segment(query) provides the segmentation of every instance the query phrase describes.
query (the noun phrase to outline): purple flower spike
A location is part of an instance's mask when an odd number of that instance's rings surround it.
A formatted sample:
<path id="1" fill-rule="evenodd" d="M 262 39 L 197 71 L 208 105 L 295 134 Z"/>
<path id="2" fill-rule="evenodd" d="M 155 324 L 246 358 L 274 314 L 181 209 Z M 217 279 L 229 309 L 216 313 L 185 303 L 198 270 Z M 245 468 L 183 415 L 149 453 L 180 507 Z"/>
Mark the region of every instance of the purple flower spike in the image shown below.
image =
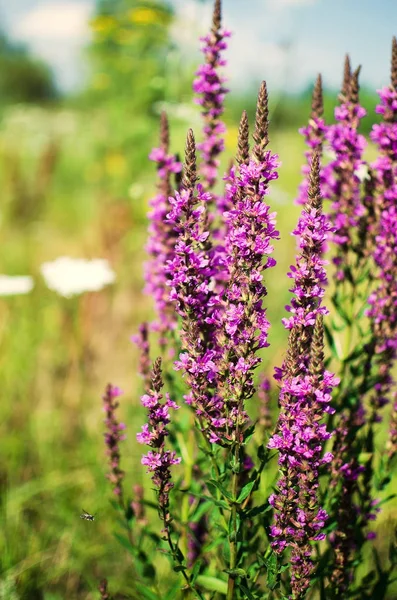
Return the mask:
<path id="1" fill-rule="evenodd" d="M 223 352 L 219 362 L 219 392 L 225 403 L 226 413 L 225 436 L 240 445 L 245 424 L 248 418 L 244 408 L 245 402 L 254 394 L 253 372 L 260 362 L 257 351 L 268 346 L 268 332 L 270 325 L 262 302 L 268 291 L 264 284 L 264 271 L 276 264 L 272 257 L 274 240 L 279 239 L 279 233 L 275 227 L 275 215 L 265 201 L 269 191 L 269 183 L 277 178 L 278 156 L 266 149 L 268 142 L 268 102 L 266 85 L 263 81 L 258 98 L 253 155 L 248 161 L 242 160 L 238 170 L 232 170 L 230 178 L 230 192 L 233 204 L 229 211 L 223 214 L 228 229 L 225 241 L 226 251 L 223 258 L 228 282 L 222 301 L 222 310 L 217 313 L 219 334 L 218 345 Z M 244 142 L 239 139 L 239 153 L 245 154 Z M 244 133 L 246 115 L 243 114 L 240 131 Z"/>
<path id="2" fill-rule="evenodd" d="M 383 115 L 383 122 L 372 127 L 371 138 L 378 145 L 379 157 L 372 165 L 378 196 L 378 221 L 373 254 L 378 270 L 378 285 L 369 298 L 370 309 L 367 313 L 371 320 L 373 334 L 375 342 L 375 353 L 378 370 L 378 382 L 375 386 L 375 392 L 371 398 L 373 412 L 372 419 L 377 422 L 381 419 L 379 411 L 389 400 L 390 393 L 395 384 L 392 373 L 397 354 L 397 190 L 397 39 L 393 38 L 391 84 L 379 91 L 381 102 L 377 107 L 377 112 Z"/>
<path id="3" fill-rule="evenodd" d="M 149 158 L 157 163 L 158 181 L 158 193 L 150 202 L 151 209 L 149 216 L 148 240 L 146 250 L 150 258 L 145 265 L 145 292 L 154 298 L 157 315 L 157 319 L 151 326 L 160 333 L 160 344 L 164 347 L 166 343 L 165 333 L 176 328 L 177 322 L 174 307 L 169 298 L 169 289 L 167 285 L 167 276 L 164 269 L 166 262 L 173 257 L 176 236 L 171 225 L 165 218 L 170 209 L 169 197 L 172 195 L 171 174 L 181 172 L 182 164 L 176 160 L 175 156 L 169 154 L 169 133 L 167 117 L 164 111 L 161 116 L 160 139 L 160 147 L 152 150 Z"/>
<path id="4" fill-rule="evenodd" d="M 118 422 L 115 412 L 120 403 L 115 399 L 123 393 L 118 387 L 108 384 L 103 400 L 104 404 L 104 410 L 106 414 L 106 418 L 104 422 L 106 426 L 106 432 L 104 433 L 106 448 L 106 453 L 109 459 L 109 472 L 107 476 L 112 486 L 114 494 L 118 497 L 121 506 L 123 506 L 123 482 L 125 473 L 120 468 L 120 459 L 119 442 L 125 439 L 125 434 L 123 432 L 125 428 L 124 424 Z"/>
<path id="5" fill-rule="evenodd" d="M 190 390 L 186 400 L 196 412 L 202 427 L 207 430 L 208 437 L 212 439 L 211 430 L 222 416 L 223 407 L 221 399 L 214 393 L 217 351 L 214 329 L 214 314 L 218 301 L 214 291 L 217 269 L 214 263 L 212 248 L 209 238 L 207 205 L 212 197 L 199 184 L 196 188 L 197 175 L 196 166 L 195 143 L 193 132 L 189 130 L 186 146 L 184 171 L 181 190 L 175 193 L 175 197 L 170 199 L 172 206 L 167 218 L 178 235 L 174 259 L 169 261 L 166 268 L 170 278 L 171 292 L 170 298 L 175 301 L 176 310 L 182 320 L 181 338 L 183 351 L 175 363 L 175 369 L 183 371 Z"/>
<path id="6" fill-rule="evenodd" d="M 337 277 L 340 281 L 345 278 L 344 268 L 347 268 L 345 258 L 353 242 L 353 232 L 357 230 L 361 219 L 366 212 L 365 207 L 361 199 L 361 186 L 362 174 L 367 168 L 362 156 L 367 143 L 364 137 L 357 131 L 361 120 L 366 114 L 365 109 L 360 106 L 358 97 L 359 87 L 358 79 L 360 67 L 350 76 L 350 64 L 347 58 L 345 68 L 344 82 L 341 95 L 341 104 L 335 110 L 335 116 L 337 123 L 328 127 L 326 134 L 326 138 L 334 158 L 323 170 L 324 182 L 322 188 L 323 197 L 332 200 L 332 208 L 330 217 L 335 229 L 332 239 L 337 246 L 337 252 L 333 262 L 337 267 Z"/>
<path id="7" fill-rule="evenodd" d="M 298 239 L 299 254 L 296 265 L 289 274 L 295 281 L 292 291 L 295 295 L 288 310 L 292 313 L 291 317 L 284 320 L 285 327 L 290 330 L 288 352 L 283 368 L 279 369 L 277 379 L 281 379 L 280 404 L 281 408 L 276 431 L 267 446 L 278 450 L 281 475 L 276 492 L 269 500 L 274 509 L 274 524 L 271 529 L 273 550 L 280 553 L 287 547 L 291 547 L 292 579 L 292 596 L 293 600 L 304 598 L 314 569 L 311 543 L 326 538 L 323 532 L 327 514 L 319 505 L 318 492 L 320 466 L 333 460 L 330 453 L 323 454 L 324 445 L 330 437 L 322 420 L 326 414 L 334 412 L 330 405 L 332 389 L 339 381 L 324 368 L 323 341 L 323 315 L 328 312 L 322 305 L 326 277 L 322 255 L 323 245 L 331 229 L 327 220 L 322 214 L 322 204 L 320 194 L 320 173 L 319 154 L 315 152 L 312 159 L 307 203 L 294 232 Z"/>
<path id="8" fill-rule="evenodd" d="M 161 366 L 161 358 L 155 361 L 151 376 L 152 386 L 148 393 L 143 396 L 141 400 L 143 405 L 148 409 L 148 423 L 142 426 L 142 431 L 136 435 L 138 442 L 150 446 L 151 450 L 143 456 L 141 461 L 147 468 L 147 472 L 152 474 L 152 480 L 157 490 L 160 516 L 166 526 L 172 521 L 168 511 L 169 501 L 169 493 L 173 486 L 171 479 L 171 466 L 180 463 L 181 459 L 176 456 L 175 452 L 166 450 L 165 440 L 168 435 L 167 426 L 170 422 L 169 408 L 175 409 L 179 407 L 166 396 L 166 401 L 162 403 L 163 397 L 161 390 L 163 386 Z"/>
<path id="9" fill-rule="evenodd" d="M 222 57 L 222 53 L 227 47 L 225 39 L 231 36 L 229 31 L 221 28 L 221 0 L 216 0 L 213 15 L 213 22 L 211 32 L 202 39 L 203 44 L 202 51 L 205 57 L 205 63 L 199 67 L 196 73 L 197 77 L 193 84 L 193 90 L 197 94 L 196 103 L 202 106 L 203 110 L 202 114 L 204 119 L 204 141 L 198 145 L 203 161 L 201 168 L 201 173 L 203 177 L 203 185 L 206 190 L 213 188 L 216 182 L 219 163 L 218 157 L 224 149 L 224 140 L 225 126 L 220 118 L 223 113 L 225 96 L 228 91 L 224 86 L 225 78 L 219 75 L 219 68 L 225 66 L 226 62 Z"/>
<path id="10" fill-rule="evenodd" d="M 303 205 L 307 203 L 308 185 L 308 176 L 310 172 L 310 164 L 313 153 L 316 149 L 321 152 L 327 127 L 323 118 L 323 102 L 322 79 L 319 73 L 313 92 L 311 116 L 308 125 L 304 128 L 302 128 L 298 131 L 305 137 L 305 142 L 309 149 L 304 153 L 308 163 L 302 167 L 303 180 L 299 187 L 299 194 L 296 203 Z M 323 186 L 323 176 L 320 172 L 320 185 Z"/>

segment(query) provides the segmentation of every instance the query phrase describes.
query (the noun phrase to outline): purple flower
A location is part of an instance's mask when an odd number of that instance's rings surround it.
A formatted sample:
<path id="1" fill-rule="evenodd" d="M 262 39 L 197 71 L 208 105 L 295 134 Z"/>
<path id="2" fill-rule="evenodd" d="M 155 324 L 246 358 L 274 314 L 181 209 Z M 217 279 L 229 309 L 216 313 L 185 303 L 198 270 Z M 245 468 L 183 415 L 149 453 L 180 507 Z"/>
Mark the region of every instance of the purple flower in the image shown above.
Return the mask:
<path id="1" fill-rule="evenodd" d="M 307 162 L 302 168 L 303 180 L 299 187 L 299 194 L 296 203 L 304 205 L 307 201 L 308 185 L 308 176 L 310 172 L 310 164 L 314 150 L 321 151 L 323 144 L 325 135 L 327 131 L 327 127 L 323 118 L 323 103 L 322 78 L 319 74 L 313 91 L 311 116 L 307 126 L 298 131 L 305 137 L 305 142 L 309 149 L 305 153 Z M 322 188 L 324 176 L 320 172 L 320 187 Z"/>
<path id="2" fill-rule="evenodd" d="M 330 217 L 335 230 L 332 239 L 337 246 L 337 253 L 333 261 L 337 268 L 337 279 L 342 280 L 346 277 L 344 271 L 347 267 L 346 256 L 353 242 L 353 234 L 357 229 L 361 219 L 366 211 L 361 198 L 361 170 L 366 166 L 362 158 L 366 143 L 365 137 L 358 133 L 358 128 L 361 120 L 367 112 L 359 104 L 358 95 L 359 87 L 358 80 L 360 68 L 351 75 L 350 70 L 350 62 L 346 59 L 344 88 L 341 95 L 341 105 L 335 109 L 335 116 L 337 123 L 328 127 L 325 135 L 334 158 L 323 170 L 323 180 L 322 191 L 323 197 L 332 201 L 332 207 Z"/>
<path id="3" fill-rule="evenodd" d="M 322 258 L 323 245 L 331 229 L 327 219 L 323 216 L 320 192 L 320 173 L 319 154 L 315 152 L 312 159 L 307 202 L 294 233 L 298 240 L 299 256 L 289 275 L 295 282 L 291 290 L 295 295 L 288 309 L 292 316 L 284 321 L 284 325 L 290 332 L 287 357 L 276 378 L 281 381 L 280 402 L 281 409 L 276 430 L 267 446 L 278 450 L 281 475 L 278 482 L 277 493 L 269 500 L 274 509 L 275 525 L 271 531 L 273 548 L 280 553 L 287 547 L 291 547 L 292 581 L 293 598 L 303 598 L 309 585 L 313 569 L 311 542 L 322 539 L 324 535 L 321 531 L 327 518 L 326 512 L 319 505 L 319 468 L 331 460 L 329 452 L 322 456 L 325 442 L 331 437 L 321 419 L 333 409 L 329 406 L 332 388 L 339 382 L 333 375 L 324 369 L 322 316 L 328 312 L 322 304 L 326 275 Z"/>
<path id="4" fill-rule="evenodd" d="M 197 146 L 201 153 L 203 161 L 201 168 L 201 173 L 203 177 L 203 184 L 205 189 L 211 189 L 215 185 L 219 163 L 218 157 L 224 149 L 224 142 L 223 135 L 226 129 L 224 124 L 220 119 L 224 109 L 223 105 L 225 96 L 228 91 L 224 86 L 225 78 L 219 74 L 219 68 L 225 66 L 226 62 L 222 57 L 222 53 L 227 47 L 225 39 L 231 36 L 230 32 L 221 28 L 221 0 L 216 0 L 214 10 L 212 28 L 209 34 L 201 39 L 203 43 L 202 51 L 205 58 L 205 63 L 199 67 L 196 73 L 196 78 L 193 84 L 193 89 L 197 96 L 195 100 L 203 109 L 202 113 L 204 121 L 204 140 Z"/>
<path id="5" fill-rule="evenodd" d="M 168 408 L 178 408 L 176 404 L 167 397 L 166 402 L 162 403 L 163 396 L 160 391 L 163 387 L 161 365 L 161 359 L 157 359 L 154 364 L 151 376 L 152 387 L 141 399 L 142 403 L 148 410 L 148 423 L 142 426 L 142 431 L 136 435 L 139 443 L 146 444 L 153 449 L 143 456 L 141 462 L 147 467 L 147 471 L 152 474 L 152 480 L 157 490 L 159 506 L 159 514 L 167 527 L 170 522 L 170 516 L 168 512 L 169 494 L 173 486 L 171 479 L 171 466 L 180 463 L 181 459 L 172 451 L 166 450 L 165 441 L 168 434 L 167 426 L 170 421 Z"/>
<path id="6" fill-rule="evenodd" d="M 277 178 L 278 157 L 266 149 L 268 128 L 267 111 L 267 92 L 265 82 L 259 91 L 255 135 L 256 146 L 249 161 L 240 165 L 238 170 L 232 172 L 234 196 L 231 208 L 224 214 L 227 230 L 223 260 L 227 283 L 224 293 L 220 299 L 220 308 L 216 314 L 220 355 L 218 366 L 218 394 L 223 400 L 226 419 L 222 436 L 240 445 L 247 417 L 244 404 L 254 394 L 253 372 L 260 362 L 257 351 L 268 346 L 268 330 L 270 326 L 263 303 L 267 290 L 263 281 L 263 273 L 276 263 L 269 255 L 273 252 L 273 242 L 280 237 L 275 227 L 275 215 L 265 201 L 267 195 L 269 183 Z"/>
<path id="7" fill-rule="evenodd" d="M 169 154 L 169 140 L 168 123 L 166 114 L 162 113 L 161 119 L 160 138 L 161 146 L 152 150 L 149 158 L 157 163 L 157 168 L 159 181 L 158 186 L 158 193 L 150 202 L 151 210 L 148 216 L 149 218 L 148 238 L 146 250 L 150 258 L 145 265 L 145 292 L 154 298 L 157 314 L 157 319 L 152 325 L 153 329 L 160 332 L 160 346 L 165 346 L 167 332 L 176 328 L 177 322 L 173 305 L 169 297 L 169 289 L 167 285 L 167 276 L 165 272 L 165 264 L 173 257 L 176 236 L 171 224 L 165 218 L 170 209 L 169 198 L 172 193 L 170 177 L 172 173 L 179 173 L 182 168 L 181 163 L 176 160 L 175 156 Z"/>
<path id="8" fill-rule="evenodd" d="M 196 412 L 202 426 L 210 437 L 213 420 L 222 416 L 223 402 L 215 392 L 214 385 L 218 351 L 215 336 L 215 317 L 219 302 L 214 290 L 214 282 L 218 267 L 215 263 L 213 249 L 209 238 L 207 205 L 211 198 L 201 185 L 196 185 L 197 176 L 196 171 L 195 143 L 193 133 L 190 129 L 187 139 L 185 165 L 181 189 L 171 200 L 171 210 L 167 217 L 178 237 L 175 247 L 174 258 L 167 263 L 166 269 L 170 279 L 171 298 L 175 303 L 176 312 L 180 315 L 182 323 L 181 330 L 182 352 L 175 364 L 175 369 L 183 371 L 189 388 L 188 402 Z"/>
<path id="9" fill-rule="evenodd" d="M 378 217 L 373 254 L 378 271 L 377 285 L 369 298 L 370 309 L 367 313 L 371 320 L 372 331 L 375 346 L 374 351 L 378 373 L 378 380 L 371 398 L 372 410 L 372 419 L 376 422 L 380 420 L 379 410 L 389 401 L 390 392 L 395 384 L 392 372 L 397 355 L 397 191 L 397 40 L 393 38 L 391 86 L 378 90 L 381 102 L 377 107 L 377 112 L 383 116 L 383 122 L 372 127 L 371 138 L 378 145 L 379 157 L 371 166 L 376 183 Z"/>

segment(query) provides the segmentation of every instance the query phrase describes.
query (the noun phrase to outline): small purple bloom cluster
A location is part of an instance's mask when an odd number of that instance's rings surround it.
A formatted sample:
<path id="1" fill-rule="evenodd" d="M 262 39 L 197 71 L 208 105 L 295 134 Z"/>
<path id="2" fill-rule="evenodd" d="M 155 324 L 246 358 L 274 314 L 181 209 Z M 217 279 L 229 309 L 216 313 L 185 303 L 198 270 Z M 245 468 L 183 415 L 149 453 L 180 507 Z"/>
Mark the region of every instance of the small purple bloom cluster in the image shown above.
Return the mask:
<path id="1" fill-rule="evenodd" d="M 152 480 L 157 490 L 161 517 L 167 523 L 169 519 L 168 508 L 169 493 L 173 486 L 170 469 L 172 465 L 179 464 L 181 460 L 174 451 L 167 450 L 165 442 L 168 433 L 167 426 L 170 421 L 169 409 L 179 409 L 178 405 L 166 393 L 166 401 L 162 403 L 163 397 L 161 390 L 163 386 L 161 368 L 161 361 L 159 358 L 154 364 L 152 375 L 152 388 L 140 398 L 142 405 L 148 409 L 148 423 L 142 426 L 142 431 L 136 435 L 139 443 L 149 445 L 152 449 L 142 457 L 142 464 L 146 466 L 148 472 L 152 474 Z"/>
<path id="2" fill-rule="evenodd" d="M 322 187 L 323 198 L 332 200 L 332 208 L 330 217 L 335 229 L 332 240 L 338 247 L 336 256 L 333 260 L 338 269 L 336 278 L 343 280 L 345 276 L 344 269 L 344 257 L 353 240 L 352 234 L 358 226 L 360 219 L 365 213 L 365 208 L 361 199 L 361 192 L 362 170 L 367 168 L 362 157 L 367 143 L 364 136 L 358 133 L 358 128 L 361 120 L 366 114 L 365 109 L 358 103 L 358 84 L 359 68 L 351 75 L 350 70 L 350 64 L 347 59 L 345 75 L 345 85 L 341 95 L 341 104 L 335 110 L 336 124 L 328 126 L 325 136 L 333 158 L 329 164 L 324 167 L 323 172 L 324 183 Z"/>
<path id="3" fill-rule="evenodd" d="M 202 51 L 205 57 L 205 63 L 200 66 L 196 73 L 197 77 L 193 84 L 193 90 L 198 96 L 195 100 L 197 104 L 203 107 L 204 129 L 204 140 L 197 146 L 201 153 L 203 161 L 201 167 L 204 189 L 212 189 L 216 182 L 219 164 L 218 156 L 224 151 L 224 142 L 223 135 L 226 131 L 224 123 L 220 119 L 224 109 L 224 102 L 225 96 L 228 91 L 224 86 L 226 79 L 219 74 L 219 69 L 227 64 L 222 57 L 222 52 L 227 49 L 226 39 L 232 34 L 228 31 L 221 28 L 221 10 L 220 1 L 217 1 L 214 9 L 213 24 L 210 34 L 200 39 L 203 43 Z"/>
<path id="4" fill-rule="evenodd" d="M 161 146 L 153 149 L 149 157 L 157 164 L 158 181 L 158 193 L 150 202 L 151 210 L 148 215 L 149 219 L 148 238 L 146 250 L 150 258 L 145 265 L 145 292 L 153 297 L 156 306 L 157 320 L 152 325 L 155 330 L 160 332 L 160 342 L 163 347 L 166 343 L 165 333 L 176 328 L 177 323 L 173 306 L 169 299 L 166 274 L 163 267 L 173 254 L 175 236 L 172 228 L 165 218 L 170 209 L 169 198 L 172 192 L 171 179 L 171 174 L 177 174 L 181 172 L 182 166 L 180 162 L 176 160 L 175 156 L 169 153 L 169 143 L 168 122 L 164 112 L 161 119 L 160 140 Z"/>
<path id="5" fill-rule="evenodd" d="M 327 129 L 323 115 L 323 102 L 322 79 L 320 74 L 317 79 L 316 84 L 313 91 L 311 116 L 306 127 L 299 129 L 299 133 L 304 136 L 305 142 L 309 149 L 305 153 L 307 163 L 302 168 L 303 180 L 299 187 L 299 194 L 297 198 L 296 203 L 301 205 L 305 205 L 307 201 L 308 185 L 308 178 L 310 171 L 310 164 L 314 151 L 321 152 L 323 145 L 325 136 Z M 322 173 L 320 173 L 320 183 L 322 188 L 324 178 Z"/>

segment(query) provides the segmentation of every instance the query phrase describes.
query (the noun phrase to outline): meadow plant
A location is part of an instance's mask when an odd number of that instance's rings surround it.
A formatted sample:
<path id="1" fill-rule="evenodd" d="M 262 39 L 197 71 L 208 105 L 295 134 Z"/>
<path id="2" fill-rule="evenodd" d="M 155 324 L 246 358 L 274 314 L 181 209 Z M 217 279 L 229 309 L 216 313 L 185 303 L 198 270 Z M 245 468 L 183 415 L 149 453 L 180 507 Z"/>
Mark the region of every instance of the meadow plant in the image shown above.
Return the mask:
<path id="1" fill-rule="evenodd" d="M 125 498 L 125 475 L 120 466 L 121 425 L 116 419 L 118 388 L 108 385 L 104 399 L 109 478 L 128 535 L 115 535 L 133 558 L 134 576 L 131 592 L 141 599 L 275 599 L 392 598 L 393 571 L 397 558 L 392 536 L 378 547 L 373 523 L 390 497 L 389 489 L 397 440 L 396 394 L 393 373 L 397 350 L 397 41 L 393 39 L 391 84 L 379 91 L 381 122 L 374 126 L 370 137 L 379 155 L 370 165 L 365 160 L 366 139 L 360 132 L 360 122 L 366 114 L 359 101 L 359 67 L 353 71 L 346 57 L 343 80 L 333 124 L 324 122 L 321 75 L 316 79 L 309 122 L 301 131 L 308 146 L 297 201 L 303 208 L 293 233 L 298 251 L 288 273 L 292 297 L 282 322 L 288 333 L 288 345 L 272 381 L 261 364 L 270 362 L 268 307 L 280 300 L 268 294 L 267 284 L 275 266 L 274 245 L 281 244 L 272 197 L 272 184 L 279 176 L 279 157 L 271 151 L 267 83 L 260 85 L 251 147 L 247 112 L 240 121 L 236 158 L 220 182 L 219 165 L 224 148 L 222 115 L 227 91 L 222 71 L 228 31 L 222 28 L 220 0 L 216 0 L 211 30 L 203 40 L 204 63 L 198 68 L 193 88 L 202 111 L 203 131 L 198 144 L 191 128 L 187 134 L 183 167 L 170 150 L 167 116 L 161 114 L 160 145 L 149 156 L 157 164 L 158 194 L 151 202 L 145 291 L 153 297 L 157 316 L 151 328 L 143 323 L 137 336 L 143 389 L 141 402 L 148 415 L 136 439 L 149 448 L 141 460 L 152 481 L 152 493 L 135 484 L 133 500 Z M 101 598 L 109 597 L 106 581 L 100 586 Z M 391 402 L 391 415 L 383 407 Z"/>

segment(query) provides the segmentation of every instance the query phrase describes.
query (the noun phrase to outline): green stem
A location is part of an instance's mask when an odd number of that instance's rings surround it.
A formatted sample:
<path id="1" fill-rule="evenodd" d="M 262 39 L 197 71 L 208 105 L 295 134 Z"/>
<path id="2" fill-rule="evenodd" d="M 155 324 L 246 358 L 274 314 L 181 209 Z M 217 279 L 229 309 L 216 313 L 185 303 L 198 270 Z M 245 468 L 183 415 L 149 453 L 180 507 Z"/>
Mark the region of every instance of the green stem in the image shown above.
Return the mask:
<path id="1" fill-rule="evenodd" d="M 193 475 L 193 467 L 194 431 L 193 427 L 194 419 L 192 421 L 189 433 L 187 449 L 187 460 L 185 460 L 184 479 L 184 489 L 189 490 L 191 486 Z M 182 498 L 181 511 L 182 530 L 181 539 L 181 549 L 184 556 L 187 556 L 188 550 L 188 540 L 189 518 L 189 493 L 185 493 Z"/>
<path id="2" fill-rule="evenodd" d="M 230 552 L 229 569 L 234 570 L 237 565 L 237 506 L 236 501 L 238 493 L 239 473 L 238 474 L 239 454 L 240 447 L 238 443 L 235 444 L 235 468 L 232 479 L 232 497 L 234 501 L 231 508 L 229 531 L 230 531 L 229 538 L 229 546 Z M 235 580 L 235 576 L 229 573 L 228 578 L 227 596 L 226 597 L 227 600 L 233 600 L 234 596 Z M 237 439 L 239 434 L 238 427 L 237 429 Z"/>

